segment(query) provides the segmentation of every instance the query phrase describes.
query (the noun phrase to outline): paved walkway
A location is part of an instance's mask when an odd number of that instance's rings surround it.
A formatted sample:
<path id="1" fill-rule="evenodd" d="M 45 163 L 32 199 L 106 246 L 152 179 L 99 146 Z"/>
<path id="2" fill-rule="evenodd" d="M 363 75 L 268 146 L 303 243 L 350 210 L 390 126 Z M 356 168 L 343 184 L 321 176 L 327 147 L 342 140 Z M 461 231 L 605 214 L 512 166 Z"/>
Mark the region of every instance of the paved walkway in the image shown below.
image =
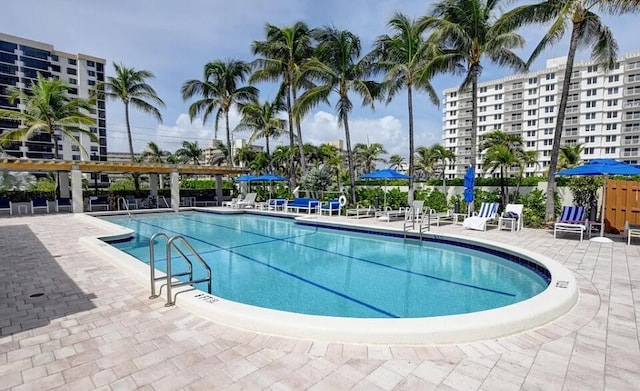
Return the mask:
<path id="1" fill-rule="evenodd" d="M 380 346 L 348 345 L 296 340 L 248 333 L 203 320 L 178 307 L 165 308 L 161 299 L 149 300 L 147 287 L 134 284 L 126 275 L 78 245 L 79 236 L 102 234 L 104 229 L 66 214 L 0 218 L 0 390 L 41 390 L 45 389 L 162 390 L 262 389 L 283 390 L 406 390 L 477 390 L 634 390 L 640 383 L 640 354 L 638 325 L 640 320 L 640 245 L 626 246 L 621 238 L 612 244 L 581 242 L 573 234 L 554 241 L 552 233 L 542 230 L 470 232 L 451 225 L 433 229 L 439 232 L 467 235 L 515 245 L 550 256 L 576 273 L 581 292 L 580 303 L 568 315 L 545 327 L 505 338 L 460 345 L 424 346 Z"/>

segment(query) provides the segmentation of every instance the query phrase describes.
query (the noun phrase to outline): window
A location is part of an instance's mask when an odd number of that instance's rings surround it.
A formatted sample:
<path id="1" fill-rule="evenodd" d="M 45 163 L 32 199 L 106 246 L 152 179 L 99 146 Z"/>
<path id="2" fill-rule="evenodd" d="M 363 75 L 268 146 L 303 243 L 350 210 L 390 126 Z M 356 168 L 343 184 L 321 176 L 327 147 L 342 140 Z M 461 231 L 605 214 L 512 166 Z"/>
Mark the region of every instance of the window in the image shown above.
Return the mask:
<path id="1" fill-rule="evenodd" d="M 586 108 L 594 108 L 596 107 L 596 103 L 598 102 L 594 101 L 587 101 L 586 104 Z"/>
<path id="2" fill-rule="evenodd" d="M 95 71 L 91 70 L 88 70 L 87 72 L 88 76 L 93 77 L 95 77 Z"/>
<path id="3" fill-rule="evenodd" d="M 78 84 L 77 83 L 77 79 L 73 78 L 69 78 L 69 84 L 74 85 Z"/>
<path id="4" fill-rule="evenodd" d="M 605 139 L 606 142 L 616 142 L 617 138 L 617 136 L 615 135 L 608 135 L 610 136 L 606 136 Z"/>
<path id="5" fill-rule="evenodd" d="M 479 112 L 486 112 L 487 108 L 486 106 L 483 106 L 479 107 Z"/>
<path id="6" fill-rule="evenodd" d="M 537 88 L 531 88 L 533 89 L 528 89 L 528 95 L 533 95 L 537 94 Z"/>
<path id="7" fill-rule="evenodd" d="M 608 100 L 607 101 L 607 105 L 608 107 L 617 106 L 618 104 L 618 99 L 610 99 Z"/>
<path id="8" fill-rule="evenodd" d="M 90 60 L 87 60 L 87 67 L 95 67 L 95 62 Z"/>
<path id="9" fill-rule="evenodd" d="M 544 151 L 543 152 L 543 156 L 549 156 L 549 152 L 551 152 L 546 150 Z M 543 162 L 544 166 L 545 164 L 544 163 L 549 163 L 547 162 Z"/>
<path id="10" fill-rule="evenodd" d="M 502 119 L 502 114 L 498 114 L 494 115 L 494 120 L 497 120 Z"/>
<path id="11" fill-rule="evenodd" d="M 495 106 L 494 104 L 494 109 L 497 110 L 501 110 L 502 108 L 502 104 L 496 104 Z"/>
<path id="12" fill-rule="evenodd" d="M 553 140 L 551 139 L 545 139 L 547 140 L 543 140 L 543 145 L 548 146 L 554 145 L 553 144 Z"/>
<path id="13" fill-rule="evenodd" d="M 552 128 L 546 128 L 543 130 L 543 134 L 546 135 L 550 135 L 554 133 L 554 129 Z"/>
<path id="14" fill-rule="evenodd" d="M 546 80 L 550 80 L 555 79 L 555 73 L 549 73 L 545 75 Z"/>
<path id="15" fill-rule="evenodd" d="M 598 65 L 591 65 L 593 66 L 588 66 L 587 71 L 589 73 L 597 72 L 598 70 Z"/>
<path id="16" fill-rule="evenodd" d="M 479 116 L 478 118 L 479 122 L 483 122 L 486 121 L 486 116 Z"/>
<path id="17" fill-rule="evenodd" d="M 536 77 L 532 77 L 534 78 L 529 78 L 528 83 L 529 84 L 537 84 L 538 80 L 538 78 Z"/>
<path id="18" fill-rule="evenodd" d="M 67 74 L 73 75 L 77 75 L 77 70 L 73 68 L 67 68 Z"/>
<path id="19" fill-rule="evenodd" d="M 595 142 L 595 136 L 589 136 L 585 137 L 585 143 L 591 143 Z"/>
<path id="20" fill-rule="evenodd" d="M 69 58 L 68 60 L 68 64 L 73 65 L 77 65 L 77 61 L 74 59 Z"/>
<path id="21" fill-rule="evenodd" d="M 494 100 L 501 100 L 502 98 L 502 94 L 496 94 L 494 98 Z"/>
<path id="22" fill-rule="evenodd" d="M 589 125 L 585 125 L 585 132 L 589 132 L 597 130 L 596 129 L 596 125 L 594 124 L 587 124 Z"/>
<path id="23" fill-rule="evenodd" d="M 585 119 L 588 120 L 594 120 L 596 117 L 596 113 L 586 113 L 585 115 Z"/>
<path id="24" fill-rule="evenodd" d="M 618 82 L 619 80 L 619 75 L 610 75 L 608 78 L 608 82 Z"/>
<path id="25" fill-rule="evenodd" d="M 535 120 L 528 120 L 527 122 L 527 126 L 536 126 L 537 121 Z"/>
<path id="26" fill-rule="evenodd" d="M 482 103 L 487 101 L 487 97 L 481 97 L 479 98 L 479 102 L 480 102 Z"/>
<path id="27" fill-rule="evenodd" d="M 555 96 L 551 95 L 549 96 L 545 96 L 545 102 L 553 102 L 555 100 Z"/>
<path id="28" fill-rule="evenodd" d="M 617 130 L 617 124 L 606 124 L 606 130 Z"/>
<path id="29" fill-rule="evenodd" d="M 533 116 L 537 114 L 537 110 L 533 109 L 534 110 L 529 110 L 527 111 L 527 115 L 532 116 Z"/>
<path id="30" fill-rule="evenodd" d="M 486 93 L 487 91 L 487 87 L 480 87 L 479 92 L 482 93 Z"/>
<path id="31" fill-rule="evenodd" d="M 457 112 L 456 110 L 452 110 L 454 111 L 449 111 L 449 115 L 451 116 L 455 116 Z"/>
<path id="32" fill-rule="evenodd" d="M 526 136 L 529 137 L 535 137 L 536 133 L 536 131 L 527 131 Z"/>
<path id="33" fill-rule="evenodd" d="M 590 96 L 596 96 L 597 92 L 597 89 L 590 89 L 586 91 L 588 93 L 585 95 Z"/>
<path id="34" fill-rule="evenodd" d="M 617 118 L 618 116 L 618 112 L 616 111 L 610 111 L 608 112 L 607 113 L 607 118 Z"/>
<path id="35" fill-rule="evenodd" d="M 88 80 L 88 84 L 89 86 L 93 86 L 95 85 L 95 81 L 93 80 Z"/>
<path id="36" fill-rule="evenodd" d="M 496 84 L 494 88 L 497 92 L 497 90 L 501 90 L 503 87 L 503 85 L 501 84 Z"/>
<path id="37" fill-rule="evenodd" d="M 555 89 L 555 85 L 551 84 L 552 85 L 546 85 L 545 88 L 546 91 L 553 91 Z"/>
<path id="38" fill-rule="evenodd" d="M 554 122 L 554 117 L 546 117 L 548 118 L 544 118 L 544 123 L 547 124 L 553 124 Z"/>
<path id="39" fill-rule="evenodd" d="M 49 57 L 51 57 L 51 61 L 58 62 L 59 60 L 59 59 L 58 55 L 53 55 L 53 54 Z"/>
<path id="40" fill-rule="evenodd" d="M 449 125 L 454 125 L 456 124 L 456 120 L 454 118 L 453 120 L 449 120 Z"/>
<path id="41" fill-rule="evenodd" d="M 591 147 L 589 148 L 584 148 L 583 152 L 584 152 L 585 155 L 593 155 L 595 151 L 595 148 Z"/>
<path id="42" fill-rule="evenodd" d="M 520 120 L 522 119 L 522 115 L 519 113 L 515 113 L 511 115 L 511 120 Z"/>
<path id="43" fill-rule="evenodd" d="M 535 147 L 535 141 L 527 141 L 526 143 L 526 147 Z"/>
<path id="44" fill-rule="evenodd" d="M 596 84 L 597 82 L 597 77 L 591 77 L 587 78 L 587 83 L 588 85 L 592 84 Z"/>
<path id="45" fill-rule="evenodd" d="M 577 136 L 578 134 L 578 129 L 576 128 L 569 128 L 564 130 L 564 136 Z"/>
<path id="46" fill-rule="evenodd" d="M 452 92 L 448 95 L 452 98 L 453 98 L 457 96 L 457 92 Z"/>
<path id="47" fill-rule="evenodd" d="M 555 107 L 553 106 L 547 106 L 549 107 L 545 107 L 545 113 L 553 113 L 555 109 Z"/>
<path id="48" fill-rule="evenodd" d="M 537 99 L 531 99 L 527 101 L 527 104 L 530 105 L 537 105 Z"/>
<path id="49" fill-rule="evenodd" d="M 605 154 L 612 154 L 616 152 L 616 147 L 605 147 Z"/>
<path id="50" fill-rule="evenodd" d="M 607 89 L 607 94 L 609 95 L 618 94 L 619 91 L 619 87 L 612 87 Z"/>

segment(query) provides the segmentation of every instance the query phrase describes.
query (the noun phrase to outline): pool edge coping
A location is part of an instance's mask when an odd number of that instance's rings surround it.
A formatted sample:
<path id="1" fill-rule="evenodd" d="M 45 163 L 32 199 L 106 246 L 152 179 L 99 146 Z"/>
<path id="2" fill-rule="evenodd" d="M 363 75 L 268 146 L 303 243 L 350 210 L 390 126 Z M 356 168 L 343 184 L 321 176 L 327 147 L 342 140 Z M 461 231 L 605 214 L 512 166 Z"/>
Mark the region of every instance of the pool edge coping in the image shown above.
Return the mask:
<path id="1" fill-rule="evenodd" d="M 489 310 L 465 314 L 423 318 L 387 319 L 346 318 L 299 314 L 257 307 L 231 301 L 186 287 L 174 290 L 177 305 L 190 311 L 197 315 L 221 324 L 246 331 L 289 338 L 328 342 L 379 345 L 431 345 L 465 343 L 504 337 L 541 327 L 565 315 L 577 304 L 579 296 L 578 284 L 572 272 L 549 257 L 513 246 L 495 242 L 454 235 L 426 234 L 431 235 L 495 250 L 513 252 L 530 261 L 544 266 L 551 273 L 551 282 L 543 292 L 527 300 L 507 306 Z M 132 235 L 132 230 L 86 215 L 76 215 L 113 232 L 105 235 L 80 237 L 80 243 L 120 269 L 137 282 L 150 289 L 149 267 L 135 258 L 107 244 L 103 240 L 113 240 Z M 348 227 L 375 232 L 403 233 L 399 230 L 337 222 L 318 221 L 319 225 Z M 299 218 L 308 224 L 314 220 L 306 217 Z M 566 287 L 557 286 L 560 281 L 566 282 Z M 156 290 L 160 289 L 162 282 L 156 282 Z"/>

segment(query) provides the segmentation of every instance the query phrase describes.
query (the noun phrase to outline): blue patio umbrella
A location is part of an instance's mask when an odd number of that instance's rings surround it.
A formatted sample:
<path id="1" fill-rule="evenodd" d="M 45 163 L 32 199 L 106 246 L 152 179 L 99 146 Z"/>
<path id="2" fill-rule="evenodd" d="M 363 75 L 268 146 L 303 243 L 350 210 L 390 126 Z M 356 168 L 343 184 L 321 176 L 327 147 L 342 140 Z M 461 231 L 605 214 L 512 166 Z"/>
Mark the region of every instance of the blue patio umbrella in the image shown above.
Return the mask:
<path id="1" fill-rule="evenodd" d="M 583 165 L 560 171 L 555 175 L 562 176 L 604 176 L 606 185 L 606 176 L 611 175 L 621 175 L 625 176 L 640 175 L 640 169 L 632 165 L 612 159 L 593 159 Z M 601 232 L 599 241 L 603 241 L 604 233 L 604 212 L 606 196 L 606 188 L 603 183 L 603 196 L 601 216 Z"/>
<path id="2" fill-rule="evenodd" d="M 272 182 L 277 181 L 288 181 L 288 179 L 282 176 L 276 174 L 270 173 L 268 173 L 263 175 L 255 176 L 253 180 L 256 181 L 268 181 L 269 183 L 269 197 L 271 197 L 272 191 Z"/>
<path id="3" fill-rule="evenodd" d="M 256 180 L 256 176 L 250 174 L 246 174 L 246 175 L 239 176 L 238 178 L 235 178 L 235 181 L 240 182 L 249 182 L 254 181 Z"/>
<path id="4" fill-rule="evenodd" d="M 383 207 L 386 207 L 386 194 L 387 180 L 392 179 L 410 179 L 410 176 L 400 173 L 392 169 L 382 169 L 370 173 L 364 174 L 360 177 L 363 179 L 385 179 L 385 187 Z"/>
<path id="5" fill-rule="evenodd" d="M 470 203 L 474 201 L 474 196 L 475 176 L 475 172 L 474 168 L 470 166 L 465 173 L 463 185 L 464 185 L 464 199 L 465 203 Z"/>

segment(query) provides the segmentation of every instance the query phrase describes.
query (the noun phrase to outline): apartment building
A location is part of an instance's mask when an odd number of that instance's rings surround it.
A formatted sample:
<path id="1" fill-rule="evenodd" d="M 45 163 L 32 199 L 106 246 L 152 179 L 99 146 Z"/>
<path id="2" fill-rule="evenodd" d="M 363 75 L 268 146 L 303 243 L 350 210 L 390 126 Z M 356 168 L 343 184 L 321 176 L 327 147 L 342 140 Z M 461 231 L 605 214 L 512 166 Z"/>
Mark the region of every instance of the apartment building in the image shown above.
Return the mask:
<path id="1" fill-rule="evenodd" d="M 83 54 L 66 53 L 55 49 L 52 45 L 6 34 L 0 33 L 0 109 L 20 110 L 24 109 L 18 102 L 12 103 L 8 100 L 9 91 L 13 88 L 19 88 L 27 92 L 39 73 L 48 78 L 56 78 L 62 80 L 70 85 L 69 96 L 85 99 L 90 98 L 90 92 L 94 85 L 105 80 L 105 59 Z M 95 113 L 91 114 L 96 120 L 95 125 L 90 127 L 91 132 L 99 136 L 99 142 L 94 142 L 82 134 L 77 134 L 83 148 L 81 148 L 66 137 L 60 134 L 56 135 L 59 141 L 59 158 L 67 160 L 90 160 L 107 161 L 106 108 L 104 99 L 95 102 Z M 55 157 L 53 140 L 47 133 L 3 147 L 9 156 L 40 159 L 51 159 Z M 0 119 L 0 133 L 19 126 L 17 122 Z M 107 175 L 101 175 L 99 180 L 108 182 Z"/>
<path id="2" fill-rule="evenodd" d="M 635 164 L 640 162 L 640 51 L 620 57 L 611 71 L 594 62 L 579 62 L 574 65 L 561 142 L 562 145 L 582 145 L 584 149 L 581 158 L 586 161 L 595 158 L 612 158 Z M 481 143 L 485 134 L 497 129 L 522 135 L 525 150 L 538 152 L 538 162 L 525 167 L 525 176 L 542 175 L 549 164 L 565 69 L 566 58 L 547 59 L 546 69 L 478 84 L 478 117 L 477 146 Z M 443 111 L 443 145 L 457 155 L 457 161 L 446 168 L 447 178 L 462 177 L 473 153 L 477 154 L 477 174 L 488 176 L 481 165 L 485 154 L 471 150 L 471 92 L 461 92 L 456 87 L 444 90 Z"/>

